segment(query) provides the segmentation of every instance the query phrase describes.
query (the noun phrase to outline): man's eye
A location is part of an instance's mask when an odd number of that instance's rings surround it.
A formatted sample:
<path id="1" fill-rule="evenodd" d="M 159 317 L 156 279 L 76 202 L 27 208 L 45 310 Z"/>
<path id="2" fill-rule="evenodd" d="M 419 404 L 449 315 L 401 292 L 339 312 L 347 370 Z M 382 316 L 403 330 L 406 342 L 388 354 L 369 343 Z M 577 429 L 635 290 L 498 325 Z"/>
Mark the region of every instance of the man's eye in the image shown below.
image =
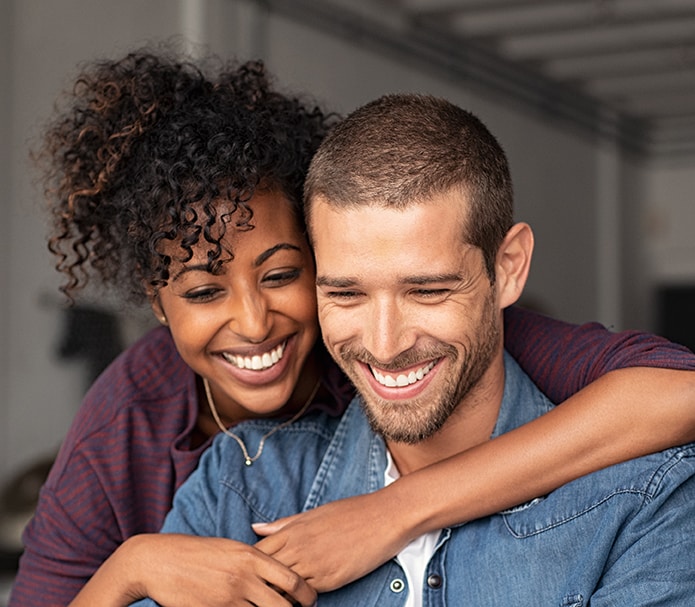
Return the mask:
<path id="1" fill-rule="evenodd" d="M 263 284 L 271 288 L 283 286 L 292 282 L 298 279 L 301 273 L 301 269 L 291 269 L 270 274 L 263 278 Z"/>
<path id="2" fill-rule="evenodd" d="M 440 298 L 444 297 L 450 293 L 450 289 L 417 289 L 412 292 L 417 296 L 426 299 L 431 299 Z"/>
<path id="3" fill-rule="evenodd" d="M 353 300 L 359 297 L 362 293 L 352 290 L 354 291 L 330 291 L 326 293 L 326 296 L 331 299 L 348 301 Z"/>

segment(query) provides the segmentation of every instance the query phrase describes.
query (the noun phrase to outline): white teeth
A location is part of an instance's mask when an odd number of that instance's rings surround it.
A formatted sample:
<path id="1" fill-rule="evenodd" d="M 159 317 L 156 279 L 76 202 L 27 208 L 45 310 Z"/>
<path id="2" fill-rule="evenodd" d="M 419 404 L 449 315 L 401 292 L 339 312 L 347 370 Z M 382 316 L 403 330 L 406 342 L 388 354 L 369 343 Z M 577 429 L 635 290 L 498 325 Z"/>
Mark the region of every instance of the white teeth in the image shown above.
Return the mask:
<path id="1" fill-rule="evenodd" d="M 431 362 L 420 368 L 415 371 L 411 371 L 408 375 L 400 374 L 395 377 L 387 374 L 383 374 L 373 368 L 371 368 L 373 374 L 377 381 L 381 384 L 388 387 L 404 387 L 412 384 L 420 380 L 429 373 L 435 365 L 434 361 Z"/>
<path id="2" fill-rule="evenodd" d="M 227 361 L 241 369 L 263 370 L 272 367 L 282 359 L 286 345 L 286 341 L 272 350 L 261 355 L 247 356 L 239 356 L 223 352 L 222 355 Z"/>

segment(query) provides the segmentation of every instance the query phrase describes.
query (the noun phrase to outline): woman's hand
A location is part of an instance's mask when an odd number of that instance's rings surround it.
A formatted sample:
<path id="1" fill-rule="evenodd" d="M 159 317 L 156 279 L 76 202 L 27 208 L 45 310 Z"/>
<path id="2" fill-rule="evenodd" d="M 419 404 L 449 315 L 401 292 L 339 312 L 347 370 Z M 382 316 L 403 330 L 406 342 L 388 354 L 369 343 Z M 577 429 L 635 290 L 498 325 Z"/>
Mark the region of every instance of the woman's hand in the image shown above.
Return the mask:
<path id="1" fill-rule="evenodd" d="M 399 526 L 398 521 L 406 516 L 395 516 L 397 504 L 389 502 L 388 488 L 372 494 L 353 497 L 330 503 L 309 511 L 269 523 L 253 525 L 253 530 L 260 535 L 267 536 L 256 544 L 257 548 L 287 566 L 308 582 L 318 592 L 326 592 L 343 586 L 365 575 L 396 555 L 412 538 L 404 531 L 408 526 Z M 400 513 L 408 512 L 401 509 Z"/>
<path id="2" fill-rule="evenodd" d="M 167 607 L 227 607 L 257 605 L 265 607 L 298 605 L 309 607 L 316 602 L 316 593 L 301 577 L 279 562 L 252 546 L 232 540 L 163 533 L 135 536 L 126 541 L 101 567 L 69 607 L 84 605 L 104 607 L 123 607 L 141 598 L 148 597 Z"/>

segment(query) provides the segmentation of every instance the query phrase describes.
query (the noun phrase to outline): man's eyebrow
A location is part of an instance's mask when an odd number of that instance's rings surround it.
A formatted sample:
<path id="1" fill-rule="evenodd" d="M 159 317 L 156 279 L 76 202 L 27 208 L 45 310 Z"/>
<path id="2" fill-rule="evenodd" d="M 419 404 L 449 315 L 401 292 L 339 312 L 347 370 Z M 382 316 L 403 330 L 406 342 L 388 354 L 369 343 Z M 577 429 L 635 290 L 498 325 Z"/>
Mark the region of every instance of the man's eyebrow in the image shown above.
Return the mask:
<path id="1" fill-rule="evenodd" d="M 403 284 L 407 284 L 422 285 L 438 283 L 448 283 L 461 281 L 464 278 L 458 273 L 452 273 L 448 274 L 415 275 L 405 277 L 399 281 Z"/>
<path id="2" fill-rule="evenodd" d="M 333 278 L 326 276 L 317 276 L 316 281 L 316 285 L 320 287 L 345 288 L 349 288 L 354 286 L 358 284 L 358 280 L 351 278 Z"/>
<path id="3" fill-rule="evenodd" d="M 427 285 L 443 283 L 460 282 L 463 277 L 457 273 L 450 274 L 443 274 L 421 275 L 406 276 L 399 280 L 399 283 L 406 285 Z M 360 280 L 350 277 L 332 277 L 320 275 L 316 279 L 316 285 L 320 287 L 345 288 L 350 288 L 358 285 Z"/>
<path id="4" fill-rule="evenodd" d="M 301 248 L 295 245 L 288 243 L 279 243 L 257 256 L 253 263 L 254 267 L 259 267 L 274 254 L 281 250 L 295 250 L 301 253 Z M 194 272 L 198 271 L 203 272 L 210 273 L 210 268 L 208 264 L 196 264 L 183 267 L 171 278 L 172 282 L 178 280 L 183 275 L 190 272 Z"/>

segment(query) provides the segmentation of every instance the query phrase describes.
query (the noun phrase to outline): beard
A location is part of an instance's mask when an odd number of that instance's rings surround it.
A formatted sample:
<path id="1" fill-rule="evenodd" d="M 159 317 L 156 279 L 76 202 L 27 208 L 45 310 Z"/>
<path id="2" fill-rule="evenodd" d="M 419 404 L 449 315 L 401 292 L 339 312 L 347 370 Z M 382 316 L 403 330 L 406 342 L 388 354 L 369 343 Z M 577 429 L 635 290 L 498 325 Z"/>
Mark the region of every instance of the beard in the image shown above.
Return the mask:
<path id="1" fill-rule="evenodd" d="M 356 387 L 360 394 L 364 411 L 373 431 L 381 435 L 388 441 L 414 445 L 431 437 L 439 431 L 462 402 L 478 384 L 490 365 L 497 351 L 500 339 L 500 327 L 495 318 L 494 301 L 489 301 L 485 307 L 480 323 L 460 350 L 449 344 L 440 342 L 427 348 L 414 348 L 401 354 L 387 365 L 379 362 L 364 348 L 347 343 L 337 351 L 336 361 Z M 388 371 L 394 371 L 446 357 L 450 362 L 450 370 L 440 370 L 434 380 L 439 385 L 434 392 L 434 383 L 427 387 L 423 395 L 407 400 L 387 400 L 375 395 L 357 362 Z"/>

